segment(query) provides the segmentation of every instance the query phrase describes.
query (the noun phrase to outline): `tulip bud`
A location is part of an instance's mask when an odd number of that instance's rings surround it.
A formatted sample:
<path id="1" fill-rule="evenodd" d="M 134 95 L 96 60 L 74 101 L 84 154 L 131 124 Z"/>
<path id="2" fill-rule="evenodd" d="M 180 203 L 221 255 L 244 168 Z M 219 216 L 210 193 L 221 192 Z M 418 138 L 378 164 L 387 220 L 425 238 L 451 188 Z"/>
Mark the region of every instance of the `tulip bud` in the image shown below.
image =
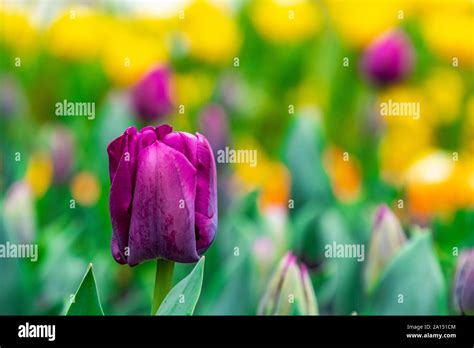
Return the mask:
<path id="1" fill-rule="evenodd" d="M 58 127 L 53 132 L 51 136 L 50 146 L 51 148 L 51 156 L 53 164 L 53 182 L 58 183 L 64 183 L 70 176 L 72 169 L 74 153 L 74 139 L 72 134 L 67 127 Z"/>
<path id="2" fill-rule="evenodd" d="M 396 254 L 402 247 L 406 241 L 406 238 L 401 226 L 397 218 L 391 210 L 385 205 L 381 205 L 377 210 L 370 242 L 367 262 L 365 272 L 366 283 L 369 291 L 377 281 L 383 270 Z"/>
<path id="3" fill-rule="evenodd" d="M 228 144 L 229 134 L 228 120 L 227 115 L 224 110 L 220 105 L 209 105 L 202 111 L 200 119 L 200 128 L 203 134 L 208 140 L 212 148 L 216 151 L 224 148 Z"/>
<path id="4" fill-rule="evenodd" d="M 33 201 L 33 194 L 29 185 L 26 182 L 22 181 L 13 184 L 7 193 L 4 203 L 4 216 L 5 226 L 10 236 L 18 242 L 23 243 L 29 243 L 33 241 L 36 233 L 34 208 Z"/>
<path id="5" fill-rule="evenodd" d="M 171 84 L 171 71 L 166 67 L 156 67 L 148 72 L 133 88 L 131 92 L 131 102 L 137 116 L 145 122 L 152 121 L 158 118 L 165 116 L 171 112 L 173 108 Z"/>
<path id="6" fill-rule="evenodd" d="M 260 303 L 258 311 L 258 315 L 316 315 L 318 312 L 316 297 L 305 265 L 297 265 L 296 258 L 290 251 L 280 263 L 277 269 L 271 279 L 265 294 Z"/>
<path id="7" fill-rule="evenodd" d="M 303 287 L 304 297 L 306 301 L 306 314 L 314 314 L 314 315 L 318 314 L 318 307 L 316 298 L 312 284 L 307 267 L 303 263 L 300 266 L 300 271 L 302 279 Z"/>
<path id="8" fill-rule="evenodd" d="M 454 289 L 454 301 L 456 306 L 461 313 L 468 315 L 474 315 L 474 248 L 463 252 L 459 257 L 455 278 Z"/>
<path id="9" fill-rule="evenodd" d="M 111 142 L 108 147 L 110 180 L 111 184 L 109 204 L 113 232 L 112 239 L 112 253 L 117 262 L 124 264 L 135 265 L 146 260 L 163 258 L 170 261 L 185 262 L 197 262 L 214 240 L 217 227 L 217 179 L 215 162 L 211 147 L 205 137 L 198 133 L 194 135 L 183 132 L 173 132 L 171 127 L 166 124 L 156 127 L 149 126 L 138 131 L 133 127 L 128 128 L 123 135 Z"/>
<path id="10" fill-rule="evenodd" d="M 17 106 L 20 102 L 18 94 L 17 87 L 14 81 L 9 77 L 5 77 L 1 79 L 0 88 L 0 114 L 1 118 L 10 119 L 13 115 Z"/>
<path id="11" fill-rule="evenodd" d="M 252 247 L 254 257 L 255 255 L 256 266 L 260 274 L 266 274 L 270 269 L 271 265 L 274 260 L 275 256 L 275 246 L 273 241 L 270 237 L 266 236 L 261 236 L 254 241 Z"/>
<path id="12" fill-rule="evenodd" d="M 408 37 L 402 31 L 391 31 L 376 39 L 367 49 L 362 58 L 361 66 L 364 76 L 370 81 L 379 85 L 385 85 L 400 81 L 406 78 L 412 71 L 414 63 L 414 49 Z"/>

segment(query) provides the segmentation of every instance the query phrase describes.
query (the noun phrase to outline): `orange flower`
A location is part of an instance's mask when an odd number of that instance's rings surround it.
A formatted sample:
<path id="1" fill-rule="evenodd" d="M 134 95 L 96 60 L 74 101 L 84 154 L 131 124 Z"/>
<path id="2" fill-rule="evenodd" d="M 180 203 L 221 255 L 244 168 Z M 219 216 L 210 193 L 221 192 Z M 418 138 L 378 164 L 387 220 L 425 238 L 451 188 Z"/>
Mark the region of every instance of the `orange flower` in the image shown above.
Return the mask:
<path id="1" fill-rule="evenodd" d="M 409 203 L 410 211 L 413 215 L 424 216 L 435 214 L 451 214 L 455 209 L 463 208 L 474 205 L 474 168 L 472 158 L 463 158 L 462 154 L 457 161 L 453 160 L 454 157 L 445 152 L 437 151 L 428 154 L 413 164 L 406 174 L 406 191 Z"/>
<path id="2" fill-rule="evenodd" d="M 329 148 L 324 152 L 323 159 L 324 167 L 329 175 L 333 192 L 340 201 L 347 202 L 354 201 L 359 196 L 361 188 L 361 176 L 358 161 L 353 156 L 347 157 L 341 149 L 334 146 Z"/>
<path id="3" fill-rule="evenodd" d="M 85 171 L 76 175 L 73 179 L 71 185 L 71 190 L 73 198 L 79 203 L 85 206 L 92 206 L 96 204 L 100 194 L 100 187 L 96 174 L 89 172 Z"/>
<path id="4" fill-rule="evenodd" d="M 245 149 L 253 149 L 258 155 L 258 160 L 255 166 L 251 166 L 246 163 L 240 163 L 235 166 L 237 178 L 240 184 L 247 190 L 260 189 L 259 205 L 262 210 L 274 206 L 283 206 L 288 207 L 288 203 L 291 183 L 291 176 L 286 166 L 279 162 L 270 160 L 263 149 L 251 139 L 246 139 L 240 142 L 238 148 Z"/>
<path id="5" fill-rule="evenodd" d="M 259 203 L 262 210 L 270 207 L 273 205 L 287 206 L 288 204 L 290 185 L 290 175 L 288 169 L 283 164 L 276 162 L 271 162 L 266 164 L 264 169 L 266 178 L 262 183 L 262 190 Z"/>

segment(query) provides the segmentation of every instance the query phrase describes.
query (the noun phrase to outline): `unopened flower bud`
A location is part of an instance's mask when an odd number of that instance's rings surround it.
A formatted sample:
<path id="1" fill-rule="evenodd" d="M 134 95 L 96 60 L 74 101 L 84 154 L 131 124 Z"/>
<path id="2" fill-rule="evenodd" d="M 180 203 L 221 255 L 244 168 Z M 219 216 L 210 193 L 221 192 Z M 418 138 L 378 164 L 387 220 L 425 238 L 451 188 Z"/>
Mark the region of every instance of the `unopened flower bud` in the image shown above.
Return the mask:
<path id="1" fill-rule="evenodd" d="M 172 78 L 172 74 L 170 69 L 166 67 L 157 67 L 147 72 L 143 77 L 134 87 L 131 94 L 132 105 L 138 118 L 145 122 L 149 122 L 163 117 L 171 113 L 173 107 L 171 82 Z"/>
<path id="2" fill-rule="evenodd" d="M 362 61 L 362 71 L 365 77 L 372 82 L 378 85 L 385 85 L 401 81 L 407 77 L 413 69 L 414 61 L 414 49 L 408 37 L 402 31 L 391 31 L 378 38 L 368 47 L 363 56 Z"/>
<path id="3" fill-rule="evenodd" d="M 74 139 L 73 135 L 69 129 L 65 127 L 58 127 L 52 132 L 50 141 L 52 164 L 53 162 L 53 181 L 56 183 L 63 183 L 67 181 L 72 171 L 74 155 Z"/>
<path id="4" fill-rule="evenodd" d="M 474 248 L 463 252 L 459 257 L 455 279 L 454 290 L 454 302 L 460 312 L 469 315 L 474 315 Z"/>
<path id="5" fill-rule="evenodd" d="M 297 263 L 296 257 L 290 252 L 283 258 L 271 279 L 265 294 L 259 306 L 258 314 L 263 315 L 317 315 L 318 311 L 316 298 L 306 267 Z"/>
<path id="6" fill-rule="evenodd" d="M 376 283 L 385 267 L 402 247 L 406 241 L 406 238 L 399 221 L 395 215 L 386 205 L 382 205 L 377 210 L 369 246 L 369 250 L 365 274 L 366 283 L 369 290 Z"/>

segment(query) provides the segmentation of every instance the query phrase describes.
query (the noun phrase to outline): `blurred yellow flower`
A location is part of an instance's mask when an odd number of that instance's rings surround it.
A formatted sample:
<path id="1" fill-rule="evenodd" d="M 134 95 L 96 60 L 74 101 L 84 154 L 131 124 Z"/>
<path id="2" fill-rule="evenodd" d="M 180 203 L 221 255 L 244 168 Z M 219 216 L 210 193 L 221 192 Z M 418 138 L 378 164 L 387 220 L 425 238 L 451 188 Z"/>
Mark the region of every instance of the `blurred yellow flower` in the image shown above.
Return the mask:
<path id="1" fill-rule="evenodd" d="M 466 151 L 470 153 L 474 158 L 474 96 L 471 96 L 468 100 L 466 106 L 466 114 L 465 123 L 463 129 L 463 144 L 465 147 Z"/>
<path id="2" fill-rule="evenodd" d="M 405 0 L 407 4 L 416 9 L 417 14 L 422 15 L 422 16 L 427 14 L 436 13 L 436 12 L 441 13 L 445 11 L 467 11 L 472 10 L 473 5 L 472 0 L 452 0 L 448 1 L 444 0 L 430 0 L 429 6 L 427 6 L 426 0 Z"/>
<path id="3" fill-rule="evenodd" d="M 133 27 L 137 33 L 145 33 L 148 35 L 154 36 L 156 39 L 163 40 L 168 40 L 167 36 L 170 35 L 170 31 L 175 30 L 175 25 L 176 21 L 174 21 L 170 18 L 164 17 L 157 17 L 152 14 L 150 15 L 145 13 L 136 17 L 133 17 L 132 20 Z"/>
<path id="4" fill-rule="evenodd" d="M 292 101 L 295 101 L 295 108 L 298 110 L 308 107 L 314 106 L 318 108 L 321 106 L 322 102 L 326 100 L 329 92 L 327 88 L 314 88 L 315 85 L 318 85 L 318 81 L 308 80 L 294 89 L 288 92 L 288 101 L 290 105 Z"/>
<path id="5" fill-rule="evenodd" d="M 235 163 L 234 165 L 236 173 L 241 181 L 250 188 L 254 188 L 256 184 L 261 183 L 265 178 L 262 164 L 269 161 L 265 152 L 257 141 L 249 137 L 244 137 L 236 141 L 235 148 L 238 149 L 244 149 L 255 150 L 257 154 L 257 165 L 253 167 L 246 163 Z"/>
<path id="6" fill-rule="evenodd" d="M 288 207 L 288 203 L 291 183 L 291 177 L 289 171 L 284 164 L 269 159 L 264 151 L 254 140 L 246 138 L 237 143 L 236 149 L 249 149 L 257 151 L 257 165 L 253 167 L 246 163 L 239 163 L 235 164 L 235 169 L 237 177 L 245 190 L 249 190 L 260 189 L 259 204 L 262 210 L 276 206 L 281 206 Z"/>
<path id="7" fill-rule="evenodd" d="M 197 72 L 194 72 L 189 74 L 175 74 L 174 79 L 176 90 L 176 104 L 184 106 L 184 110 L 201 105 L 209 99 L 213 90 L 213 81 L 205 74 Z"/>
<path id="8" fill-rule="evenodd" d="M 69 8 L 53 21 L 46 33 L 46 37 L 50 51 L 57 56 L 73 60 L 89 59 L 98 57 L 104 44 L 108 39 L 110 34 L 112 20 L 104 15 L 84 7 Z"/>
<path id="9" fill-rule="evenodd" d="M 397 25 L 398 21 L 399 11 L 405 9 L 399 0 L 343 0 L 324 0 L 324 3 L 327 7 L 331 19 L 336 29 L 346 43 L 352 46 L 359 48 L 366 46 L 379 35 Z"/>
<path id="10" fill-rule="evenodd" d="M 431 105 L 427 100 L 422 89 L 417 87 L 400 85 L 392 87 L 380 93 L 377 103 L 376 109 L 386 126 L 385 133 L 381 141 L 380 148 L 380 158 L 382 175 L 385 180 L 393 184 L 398 185 L 402 183 L 401 179 L 402 175 L 421 153 L 425 152 L 431 145 L 433 141 L 433 128 L 429 121 L 433 114 Z M 403 116 L 396 116 L 392 115 L 384 116 L 380 115 L 382 103 L 390 103 L 400 105 L 403 103 L 419 103 L 419 117 L 407 115 Z"/>
<path id="11" fill-rule="evenodd" d="M 26 172 L 25 179 L 32 189 L 33 192 L 36 197 L 42 197 L 48 189 L 51 183 L 53 170 L 52 165 L 52 161 L 48 153 L 40 151 L 37 151 L 32 154 L 28 161 L 27 171 Z"/>
<path id="12" fill-rule="evenodd" d="M 409 203 L 410 212 L 414 215 L 425 216 L 437 213 L 444 214 L 449 213 L 461 207 L 465 207 L 474 204 L 474 169 L 472 165 L 473 158 L 463 158 L 462 154 L 456 162 L 453 155 L 438 150 L 429 152 L 423 156 L 411 166 L 405 175 L 406 187 L 406 192 Z"/>
<path id="13" fill-rule="evenodd" d="M 27 9 L 20 9 L 19 8 L 6 11 L 0 11 L 0 18 L 1 22 L 0 29 L 0 42 L 3 42 L 14 51 L 19 53 L 30 52 L 35 48 L 38 40 L 37 30 L 30 21 Z"/>
<path id="14" fill-rule="evenodd" d="M 156 65 L 165 63 L 168 56 L 164 41 L 159 39 L 154 35 L 139 33 L 130 28 L 131 23 L 124 23 L 118 22 L 114 24 L 113 35 L 105 44 L 102 57 L 105 70 L 112 82 L 122 86 L 128 86 L 138 81 L 142 75 L 152 67 Z"/>
<path id="15" fill-rule="evenodd" d="M 458 6 L 453 6 L 443 7 L 442 10 L 432 11 L 426 14 L 421 22 L 423 36 L 429 47 L 437 54 L 451 64 L 456 63 L 454 60 L 458 60 L 457 64 L 461 67 L 474 65 L 473 34 L 474 12 L 472 8 L 472 1 L 470 7 L 464 6 L 464 2 L 458 2 Z M 449 5 L 452 5 L 450 0 Z"/>
<path id="16" fill-rule="evenodd" d="M 237 25 L 227 9 L 205 0 L 197 0 L 184 10 L 184 18 L 178 20 L 185 40 L 189 48 L 190 54 L 196 58 L 208 63 L 214 64 L 225 63 L 232 64 L 232 58 L 236 55 L 240 45 L 240 36 Z"/>
<path id="17" fill-rule="evenodd" d="M 426 138 L 426 133 L 419 134 L 414 130 L 410 132 L 411 128 L 406 131 L 402 130 L 389 132 L 383 137 L 380 148 L 380 159 L 381 173 L 384 180 L 395 185 L 402 185 L 402 175 L 418 157 L 420 153 L 424 153 L 430 144 Z"/>
<path id="18" fill-rule="evenodd" d="M 344 160 L 344 153 L 340 148 L 333 146 L 329 146 L 325 151 L 323 155 L 323 162 L 325 169 L 329 175 L 331 182 L 332 189 L 336 197 L 343 202 L 351 202 L 359 197 L 361 186 L 361 181 L 360 166 L 358 160 L 351 154 L 347 161 Z"/>
<path id="19" fill-rule="evenodd" d="M 460 115 L 459 113 L 462 99 L 464 95 L 464 89 L 463 82 L 458 72 L 452 69 L 439 68 L 434 70 L 424 83 L 424 90 L 425 90 L 430 104 L 433 117 L 428 119 L 438 123 L 448 123 L 453 121 Z"/>
<path id="20" fill-rule="evenodd" d="M 93 206 L 98 201 L 100 194 L 100 186 L 97 177 L 93 172 L 83 171 L 76 175 L 72 180 L 70 190 L 71 188 L 72 197 L 80 204 L 86 206 Z"/>
<path id="21" fill-rule="evenodd" d="M 459 162 L 456 162 L 453 174 L 450 181 L 454 192 L 453 199 L 453 211 L 456 207 L 463 208 L 474 208 L 474 156 L 471 154 L 461 152 Z"/>
<path id="22" fill-rule="evenodd" d="M 320 10 L 315 2 L 307 0 L 258 0 L 252 8 L 250 16 L 257 30 L 264 38 L 277 43 L 294 42 L 306 39 L 310 37 L 320 30 L 321 22 L 321 17 Z"/>
<path id="23" fill-rule="evenodd" d="M 395 85 L 379 93 L 377 109 L 380 114 L 382 103 L 388 103 L 391 101 L 392 105 L 395 103 L 402 105 L 402 103 L 418 103 L 419 107 L 419 115 L 393 116 L 384 116 L 380 115 L 386 123 L 388 127 L 395 127 L 399 126 L 412 127 L 419 127 L 420 121 L 423 122 L 432 123 L 434 109 L 431 101 L 422 87 L 410 85 Z"/>

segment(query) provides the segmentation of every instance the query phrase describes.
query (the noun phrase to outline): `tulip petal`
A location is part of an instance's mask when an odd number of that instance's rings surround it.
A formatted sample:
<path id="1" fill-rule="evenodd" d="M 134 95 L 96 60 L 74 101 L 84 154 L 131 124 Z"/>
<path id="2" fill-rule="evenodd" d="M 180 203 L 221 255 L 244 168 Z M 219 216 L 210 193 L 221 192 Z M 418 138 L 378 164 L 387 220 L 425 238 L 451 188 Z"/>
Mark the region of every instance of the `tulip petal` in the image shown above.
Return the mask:
<path id="1" fill-rule="evenodd" d="M 172 127 L 166 124 L 162 124 L 164 125 L 157 126 L 155 129 L 155 131 L 159 140 L 161 140 L 168 134 L 172 132 Z"/>
<path id="2" fill-rule="evenodd" d="M 465 314 L 474 315 L 474 264 L 469 266 L 466 272 L 468 273 L 465 278 L 465 284 L 463 288 L 461 300 L 462 310 Z"/>
<path id="3" fill-rule="evenodd" d="M 175 149 L 186 156 L 187 159 L 196 167 L 197 160 L 196 156 L 197 140 L 195 136 L 191 134 L 182 132 L 174 132 L 176 133 L 171 133 L 165 136 L 162 141 L 169 146 Z"/>
<path id="4" fill-rule="evenodd" d="M 198 254 L 201 255 L 207 250 L 212 243 L 215 237 L 217 226 L 217 217 L 209 218 L 197 212 L 195 214 L 195 220 L 196 246 Z"/>
<path id="5" fill-rule="evenodd" d="M 109 206 L 112 224 L 113 236 L 115 238 L 116 248 L 119 252 L 122 259 L 127 260 L 125 253 L 125 249 L 128 245 L 128 236 L 131 214 L 131 206 L 133 194 L 133 184 L 135 179 L 135 175 L 137 144 L 138 140 L 143 136 L 143 130 L 137 134 L 135 127 L 130 127 L 125 132 L 120 141 L 112 142 L 109 146 L 109 163 L 112 163 L 118 156 L 119 151 L 121 151 L 121 156 L 115 172 L 111 173 L 112 182 L 110 191 Z"/>
<path id="6" fill-rule="evenodd" d="M 138 156 L 141 150 L 149 146 L 154 143 L 157 139 L 156 133 L 155 132 L 153 128 L 143 131 L 141 131 L 139 135 L 138 142 L 137 146 L 135 150 L 135 158 L 138 158 Z"/>
<path id="7" fill-rule="evenodd" d="M 115 234 L 112 234 L 111 247 L 112 254 L 114 258 L 117 262 L 121 264 L 125 264 L 127 263 L 126 260 L 123 259 L 120 250 L 121 250 L 117 243 L 117 241 L 115 237 Z"/>
<path id="8" fill-rule="evenodd" d="M 131 264 L 139 263 L 145 260 L 159 258 L 182 262 L 197 262 L 199 257 L 196 251 L 196 245 L 194 225 L 194 204 L 196 192 L 196 169 L 184 155 L 158 140 L 151 145 L 143 149 L 138 156 L 135 190 L 133 199 L 129 238 L 130 255 L 127 261 Z"/>
<path id="9" fill-rule="evenodd" d="M 128 142 L 129 136 L 136 133 L 135 127 L 129 127 L 124 133 L 123 135 L 114 140 L 109 144 L 107 149 L 109 160 L 109 168 L 110 180 L 112 184 L 112 182 L 118 167 L 121 158 L 124 153 L 126 147 Z"/>
<path id="10" fill-rule="evenodd" d="M 303 308 L 304 310 L 304 314 L 309 315 L 318 315 L 318 308 L 317 301 L 307 267 L 302 263 L 300 266 L 300 273 L 303 287 L 304 299 L 304 304 Z"/>
<path id="11" fill-rule="evenodd" d="M 205 138 L 201 134 L 197 133 L 197 175 L 196 198 L 195 206 L 196 212 L 196 221 L 197 245 L 198 253 L 201 254 L 206 251 L 214 239 L 217 227 L 217 178 L 215 161 L 211 147 Z"/>
<path id="12" fill-rule="evenodd" d="M 125 160 L 123 156 L 120 162 L 111 187 L 110 192 L 109 207 L 110 211 L 113 234 L 112 238 L 115 238 L 116 249 L 118 249 L 122 259 L 126 261 L 125 251 L 125 247 L 127 247 L 128 235 L 131 214 L 130 211 L 133 193 L 132 180 L 132 175 L 130 162 Z"/>

